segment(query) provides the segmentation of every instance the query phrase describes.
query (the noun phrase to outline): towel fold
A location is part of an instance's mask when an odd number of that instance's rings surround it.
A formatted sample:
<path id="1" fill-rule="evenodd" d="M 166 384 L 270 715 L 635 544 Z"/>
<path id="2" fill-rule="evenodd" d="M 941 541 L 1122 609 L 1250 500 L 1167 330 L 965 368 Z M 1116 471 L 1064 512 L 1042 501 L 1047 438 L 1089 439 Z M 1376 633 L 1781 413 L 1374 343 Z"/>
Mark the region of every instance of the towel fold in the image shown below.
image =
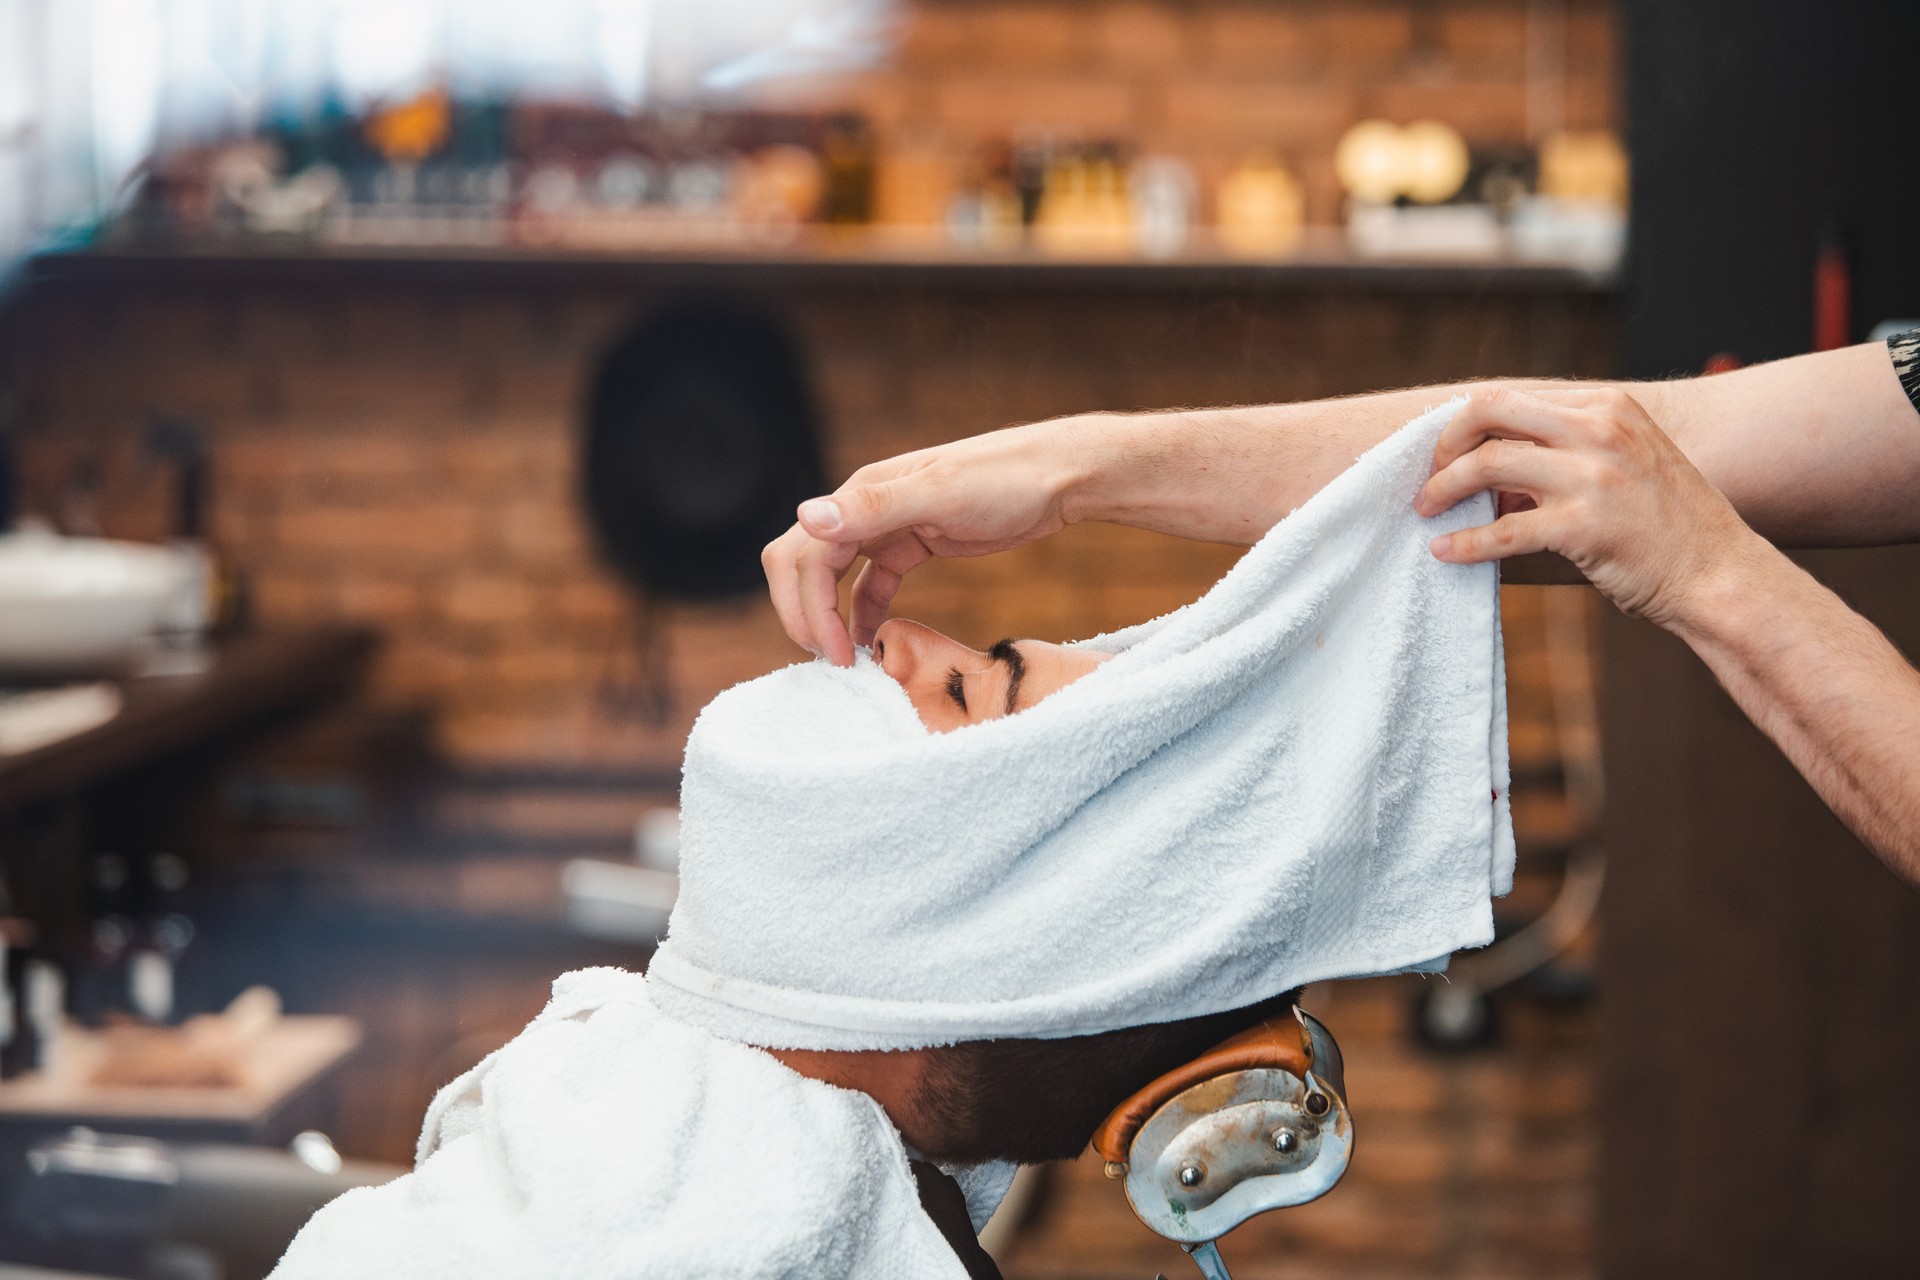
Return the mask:
<path id="1" fill-rule="evenodd" d="M 441 1091 L 427 1112 L 415 1172 L 387 1185 L 348 1191 L 310 1219 L 273 1274 L 275 1280 L 515 1280 L 545 1276 L 583 1280 L 747 1280 L 841 1276 L 877 1280 L 906 1276 L 965 1280 L 966 1270 L 924 1211 L 900 1136 L 872 1098 L 798 1075 L 762 1052 L 675 1022 L 655 1009 L 642 976 L 604 968 L 577 972 L 557 980 L 550 1005 L 521 1035 Z M 959 1171 L 977 1229 L 998 1202 L 1012 1171 L 1002 1166 Z"/>
<path id="2" fill-rule="evenodd" d="M 1083 643 L 1114 657 L 1028 710 L 944 734 L 928 733 L 902 690 L 865 656 L 851 669 L 805 663 L 732 688 L 705 708 L 690 737 L 683 776 L 681 894 L 649 976 L 660 1007 L 726 1037 L 775 1047 L 908 1048 L 990 1037 L 1079 1035 L 1233 1009 L 1315 980 L 1438 966 L 1451 951 L 1491 941 L 1491 896 L 1509 889 L 1514 853 L 1507 796 L 1506 715 L 1496 569 L 1435 561 L 1429 539 L 1491 518 L 1485 494 L 1429 520 L 1411 510 L 1451 404 L 1416 418 L 1280 523 L 1198 602 L 1147 624 Z"/>

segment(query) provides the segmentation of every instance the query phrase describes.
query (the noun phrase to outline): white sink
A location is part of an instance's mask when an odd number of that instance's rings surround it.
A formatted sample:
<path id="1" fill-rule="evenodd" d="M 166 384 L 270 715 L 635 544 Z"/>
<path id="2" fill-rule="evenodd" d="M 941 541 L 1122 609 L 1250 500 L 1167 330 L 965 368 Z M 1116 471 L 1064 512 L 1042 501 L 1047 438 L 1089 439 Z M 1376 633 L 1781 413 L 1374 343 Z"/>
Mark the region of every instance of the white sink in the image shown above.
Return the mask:
<path id="1" fill-rule="evenodd" d="M 176 608 L 191 579 L 190 564 L 179 552 L 163 547 L 102 539 L 60 537 L 40 530 L 0 535 L 0 670 L 24 674 L 104 666 L 128 657 L 143 638 L 153 633 L 171 608 Z"/>

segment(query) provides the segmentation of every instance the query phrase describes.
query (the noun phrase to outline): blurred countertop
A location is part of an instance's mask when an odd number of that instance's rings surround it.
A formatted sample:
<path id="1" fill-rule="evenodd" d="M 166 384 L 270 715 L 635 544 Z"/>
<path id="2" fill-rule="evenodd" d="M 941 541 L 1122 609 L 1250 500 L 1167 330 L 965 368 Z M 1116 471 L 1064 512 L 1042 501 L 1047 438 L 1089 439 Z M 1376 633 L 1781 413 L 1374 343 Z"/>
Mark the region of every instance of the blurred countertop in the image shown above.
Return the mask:
<path id="1" fill-rule="evenodd" d="M 284 1016 L 245 1038 L 206 1034 L 220 1029 L 215 1018 L 201 1034 L 193 1029 L 125 1027 L 102 1031 L 68 1024 L 62 1031 L 54 1066 L 0 1084 L 0 1124 L 23 1118 L 94 1124 L 131 1120 L 214 1121 L 259 1125 L 333 1071 L 357 1049 L 363 1036 L 358 1022 L 347 1016 Z M 212 1053 L 233 1074 L 229 1083 L 176 1085 L 104 1083 L 94 1078 L 113 1056 L 115 1034 L 134 1037 L 119 1053 L 156 1052 L 162 1043 L 175 1045 L 170 1051 L 183 1057 L 194 1050 L 196 1033 L 215 1048 L 199 1047 L 201 1055 Z"/>
<path id="2" fill-rule="evenodd" d="M 0 814 L 73 793 L 114 772 L 174 753 L 272 714 L 346 689 L 360 677 L 378 644 L 376 635 L 362 627 L 338 626 L 297 631 L 257 633 L 210 644 L 198 669 L 167 675 L 130 675 L 117 678 L 124 698 L 116 715 L 91 728 L 18 754 L 0 757 Z"/>

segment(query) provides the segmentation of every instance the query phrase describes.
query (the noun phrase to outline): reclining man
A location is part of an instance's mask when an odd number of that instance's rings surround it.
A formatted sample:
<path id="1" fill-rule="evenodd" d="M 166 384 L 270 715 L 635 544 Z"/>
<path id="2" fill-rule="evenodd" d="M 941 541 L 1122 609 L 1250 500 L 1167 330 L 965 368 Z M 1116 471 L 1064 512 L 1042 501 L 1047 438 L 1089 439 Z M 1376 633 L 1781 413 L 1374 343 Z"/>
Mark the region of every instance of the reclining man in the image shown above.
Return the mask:
<path id="1" fill-rule="evenodd" d="M 1511 886 L 1512 860 L 1496 572 L 1434 560 L 1427 543 L 1491 515 L 1484 496 L 1426 518 L 1412 508 L 1452 404 L 1410 422 L 1278 525 L 1201 599 L 1161 619 L 1065 647 L 1015 639 L 975 652 L 905 621 L 882 625 L 851 664 L 803 663 L 735 687 L 707 705 L 688 740 L 683 780 L 681 888 L 666 937 L 644 976 L 603 969 L 567 975 L 528 1030 L 441 1092 L 425 1117 L 415 1172 L 386 1186 L 350 1192 L 314 1216 L 275 1271 L 278 1277 L 977 1277 L 997 1274 L 974 1239 L 1019 1163 L 1074 1156 L 1122 1100 L 1228 1037 L 1286 1009 L 1308 982 L 1440 967 L 1452 951 L 1492 940 L 1491 898 Z"/>

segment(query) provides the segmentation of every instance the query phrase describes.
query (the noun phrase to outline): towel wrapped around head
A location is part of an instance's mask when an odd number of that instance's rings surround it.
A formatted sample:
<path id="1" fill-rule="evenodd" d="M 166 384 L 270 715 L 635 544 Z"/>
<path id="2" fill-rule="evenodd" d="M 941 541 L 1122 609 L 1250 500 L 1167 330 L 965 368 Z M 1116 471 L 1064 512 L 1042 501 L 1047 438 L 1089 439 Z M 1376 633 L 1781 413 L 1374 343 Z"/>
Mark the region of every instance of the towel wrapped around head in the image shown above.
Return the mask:
<path id="1" fill-rule="evenodd" d="M 1115 656 L 1026 711 L 939 735 L 926 730 L 902 689 L 864 655 L 851 669 L 804 663 L 734 687 L 704 709 L 688 742 L 683 782 L 681 895 L 650 973 L 655 1000 L 674 1015 L 728 1037 L 771 1047 L 893 1050 L 988 1038 L 1072 1036 L 1229 1010 L 1320 979 L 1438 967 L 1450 952 L 1492 940 L 1491 897 L 1510 887 L 1514 853 L 1507 793 L 1506 708 L 1495 567 L 1442 564 L 1428 550 L 1432 537 L 1492 518 L 1485 494 L 1429 520 L 1412 511 L 1438 435 L 1458 402 L 1430 411 L 1375 448 L 1271 531 L 1205 597 L 1161 619 L 1082 643 Z"/>

